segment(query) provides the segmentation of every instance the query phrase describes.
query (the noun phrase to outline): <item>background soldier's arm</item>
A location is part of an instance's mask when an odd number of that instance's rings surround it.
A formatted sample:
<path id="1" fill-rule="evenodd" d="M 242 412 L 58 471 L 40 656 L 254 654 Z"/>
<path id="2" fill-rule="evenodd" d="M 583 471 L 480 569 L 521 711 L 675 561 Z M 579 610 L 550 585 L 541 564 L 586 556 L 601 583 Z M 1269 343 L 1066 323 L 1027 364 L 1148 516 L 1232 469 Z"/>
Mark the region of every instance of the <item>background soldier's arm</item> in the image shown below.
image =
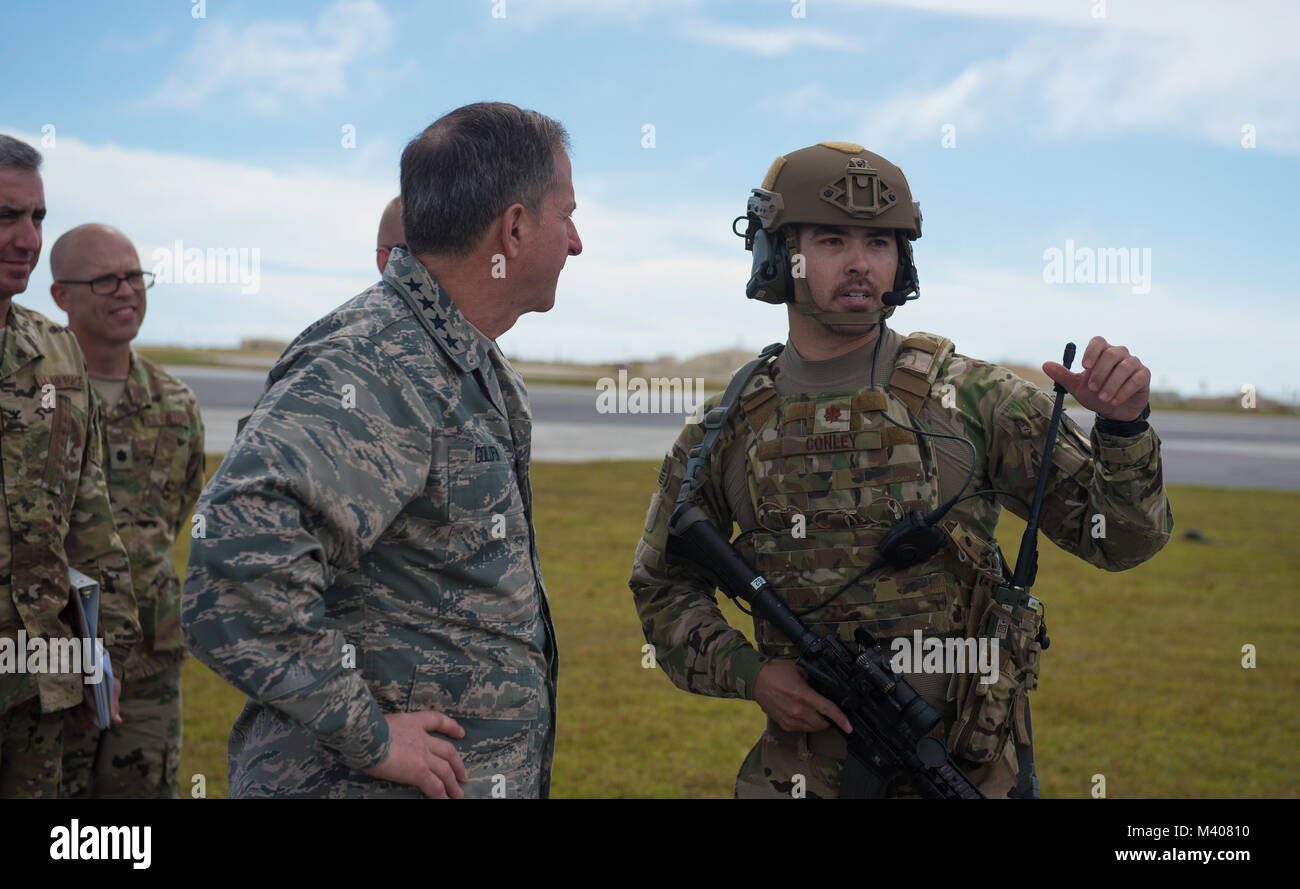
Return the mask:
<path id="1" fill-rule="evenodd" d="M 189 456 L 184 480 L 180 492 L 174 522 L 173 539 L 189 532 L 184 523 L 195 506 L 204 486 L 205 480 L 205 432 L 196 400 L 191 401 L 189 405 L 191 421 L 185 444 L 189 447 Z"/>
<path id="2" fill-rule="evenodd" d="M 195 513 L 205 521 L 205 537 L 192 540 L 189 567 L 184 585 L 182 619 L 190 652 L 250 697 L 296 721 L 358 769 L 373 767 L 387 756 L 391 740 L 385 717 L 358 670 L 343 663 L 343 645 L 348 641 L 362 649 L 365 640 L 348 640 L 326 623 L 324 594 L 340 574 L 350 571 L 400 513 L 426 487 L 433 458 L 431 430 L 435 422 L 401 367 L 367 343 L 363 350 L 347 343 L 328 342 L 310 347 L 265 394 L 234 447 L 200 499 Z"/>
<path id="3" fill-rule="evenodd" d="M 753 699 L 756 676 L 765 661 L 740 631 L 730 627 L 718 606 L 713 583 L 691 565 L 666 561 L 667 526 L 684 476 L 687 451 L 702 439 L 701 426 L 689 423 L 666 458 L 659 477 L 660 488 L 652 498 L 646 520 L 644 536 L 638 545 L 633 573 L 629 582 L 647 641 L 654 645 L 657 659 L 674 684 L 687 691 L 714 696 Z M 695 499 L 727 538 L 733 525 L 720 488 L 707 475 Z"/>
<path id="4" fill-rule="evenodd" d="M 1104 569 L 1115 571 L 1131 568 L 1150 558 L 1168 541 L 1174 523 L 1163 485 L 1158 437 L 1152 427 L 1133 437 L 1117 437 L 1094 430 L 1086 440 L 1079 426 L 1063 414 L 1054 457 L 1055 468 L 1046 488 L 1040 524 L 1042 531 L 1059 546 Z M 1006 385 L 992 411 L 988 470 L 991 487 L 1012 489 L 1031 502 L 1053 404 L 1053 397 L 1018 377 L 1013 385 Z M 1019 503 L 1003 498 L 1008 508 L 1024 519 L 1026 511 Z"/>
<path id="5" fill-rule="evenodd" d="M 116 670 L 124 669 L 129 652 L 142 636 L 126 550 L 115 527 L 103 463 L 105 439 L 99 397 L 88 384 L 89 396 L 82 461 L 77 481 L 76 498 L 71 515 L 65 549 L 69 565 L 101 581 L 99 630 Z"/>

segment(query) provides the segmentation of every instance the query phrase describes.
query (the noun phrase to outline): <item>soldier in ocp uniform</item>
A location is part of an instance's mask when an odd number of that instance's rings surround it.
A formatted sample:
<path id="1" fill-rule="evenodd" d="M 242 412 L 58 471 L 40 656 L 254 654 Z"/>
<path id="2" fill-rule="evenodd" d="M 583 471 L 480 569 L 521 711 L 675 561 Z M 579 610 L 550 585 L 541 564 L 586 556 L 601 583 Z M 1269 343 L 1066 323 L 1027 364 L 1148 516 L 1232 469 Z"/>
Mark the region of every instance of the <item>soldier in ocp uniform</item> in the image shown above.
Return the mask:
<path id="1" fill-rule="evenodd" d="M 102 400 L 108 452 L 107 475 L 115 522 L 128 554 L 143 636 L 116 670 L 122 682 L 121 707 L 123 722 L 100 733 L 69 715 L 65 727 L 63 797 L 128 798 L 175 798 L 178 794 L 178 773 L 182 735 L 181 672 L 185 651 L 180 624 L 180 584 L 172 559 L 172 547 L 204 485 L 204 435 L 197 400 L 186 385 L 131 348 L 146 313 L 146 292 L 154 277 L 142 268 L 137 251 L 124 234 L 106 225 L 88 224 L 71 229 L 54 242 L 50 255 L 52 298 L 65 312 L 85 355 L 90 380 Z"/>
<path id="2" fill-rule="evenodd" d="M 405 237 L 402 226 L 400 196 L 392 199 L 385 207 L 382 213 L 377 235 L 376 259 L 379 272 L 382 276 L 385 270 L 389 256 L 395 247 L 406 248 Z"/>
<path id="3" fill-rule="evenodd" d="M 920 294 L 911 242 L 920 236 L 921 215 L 900 169 L 858 145 L 832 141 L 778 157 L 748 202 L 746 246 L 756 252 L 749 297 L 788 306 L 789 341 L 759 364 L 729 410 L 692 496 L 724 534 L 739 526 L 735 547 L 815 634 L 837 634 L 851 645 L 858 626 L 874 633 L 888 653 L 895 638 L 977 638 L 997 604 L 991 598 L 1006 569 L 994 536 L 1002 506 L 1025 518 L 1040 471 L 1053 398 L 1007 369 L 963 356 L 942 336 L 922 332 L 903 337 L 885 324 L 897 306 Z M 910 788 L 896 780 L 886 787 L 846 768 L 845 714 L 811 688 L 795 661 L 798 649 L 772 623 L 755 618 L 756 647 L 724 620 L 705 574 L 668 553 L 668 525 L 692 449 L 705 439 L 703 425 L 690 422 L 666 456 L 629 582 L 646 637 L 672 682 L 693 693 L 755 700 L 768 716 L 767 727 L 739 770 L 737 797 L 810 797 L 907 795 Z M 1102 568 L 1122 571 L 1148 559 L 1168 541 L 1173 521 L 1162 484 L 1159 439 L 1145 421 L 1151 372 L 1124 348 L 1094 336 L 1082 355 L 1082 373 L 1048 361 L 1043 371 L 1098 416 L 1089 437 L 1067 417 L 1062 422 L 1041 517 L 1041 529 L 1057 545 Z M 1037 796 L 1027 692 L 1038 684 L 1040 614 L 1029 601 L 1008 607 L 995 682 L 984 684 L 972 672 L 909 672 L 908 679 L 944 719 L 935 731 L 976 784 L 990 797 Z M 872 567 L 885 534 L 912 509 L 928 513 L 956 498 L 940 525 L 944 544 L 934 556 L 909 568 Z M 1091 535 L 1094 515 L 1104 516 L 1107 534 Z"/>
<path id="4" fill-rule="evenodd" d="M 21 141 L 0 134 L 0 346 L 0 472 L 3 478 L 3 510 L 0 514 L 0 637 L 16 658 L 26 659 L 33 639 L 50 651 L 52 641 L 76 638 L 69 610 L 69 566 L 100 582 L 100 634 L 114 664 L 120 670 L 140 634 L 126 552 L 114 525 L 104 470 L 99 405 L 87 378 L 83 355 L 72 332 L 33 311 L 12 303 L 13 295 L 23 292 L 40 253 L 45 210 L 39 153 Z M 55 797 L 59 794 L 65 712 L 84 701 L 84 675 L 47 662 L 40 673 L 19 669 L 16 661 L 0 661 L 0 797 Z M 113 721 L 120 722 L 117 686 L 112 691 Z"/>
<path id="5" fill-rule="evenodd" d="M 494 343 L 524 312 L 549 310 L 565 259 L 580 252 L 566 133 L 558 122 L 512 105 L 484 102 L 442 116 L 406 146 L 401 163 L 401 206 L 407 249 L 393 248 L 381 281 L 312 325 L 291 344 L 271 372 L 267 389 L 196 508 L 206 535 L 192 541 L 182 618 L 192 653 L 250 696 L 229 737 L 231 796 L 546 797 L 555 738 L 556 644 L 533 531 L 530 479 L 531 417 L 523 381 Z"/>

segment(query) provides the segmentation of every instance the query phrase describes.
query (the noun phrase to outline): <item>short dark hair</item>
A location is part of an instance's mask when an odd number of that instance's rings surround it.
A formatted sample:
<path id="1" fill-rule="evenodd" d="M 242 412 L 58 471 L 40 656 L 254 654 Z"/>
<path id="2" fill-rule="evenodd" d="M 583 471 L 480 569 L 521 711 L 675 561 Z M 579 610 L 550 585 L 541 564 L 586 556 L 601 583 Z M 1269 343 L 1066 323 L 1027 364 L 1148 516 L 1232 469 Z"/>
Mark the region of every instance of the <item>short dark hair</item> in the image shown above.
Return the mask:
<path id="1" fill-rule="evenodd" d="M 0 168 L 25 170 L 34 172 L 38 171 L 43 161 L 42 155 L 30 145 L 22 141 L 0 133 Z"/>
<path id="2" fill-rule="evenodd" d="M 554 157 L 556 150 L 569 148 L 569 135 L 561 124 L 537 112 L 506 103 L 492 102 L 467 105 L 445 114 L 409 142 L 403 152 L 400 164 L 402 221 L 408 248 L 412 254 L 465 255 L 471 252 L 491 223 L 511 204 L 518 203 L 537 213 L 547 192 L 559 183 Z"/>

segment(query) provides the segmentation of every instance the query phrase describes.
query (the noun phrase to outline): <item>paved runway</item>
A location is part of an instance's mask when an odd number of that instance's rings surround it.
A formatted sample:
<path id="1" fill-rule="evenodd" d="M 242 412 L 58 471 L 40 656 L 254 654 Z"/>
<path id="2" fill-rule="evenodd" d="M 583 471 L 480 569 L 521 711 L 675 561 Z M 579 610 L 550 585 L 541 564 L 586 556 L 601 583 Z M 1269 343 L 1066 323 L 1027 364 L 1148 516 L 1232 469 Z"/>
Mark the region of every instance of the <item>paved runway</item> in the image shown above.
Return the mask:
<path id="1" fill-rule="evenodd" d="M 1300 418 L 1172 411 L 1156 412 L 1150 418 L 1162 442 L 1166 481 L 1228 487 L 1300 490 Z M 598 414 L 595 389 L 537 384 L 530 388 L 534 417 L 534 459 L 552 461 L 583 461 L 597 459 L 661 459 L 686 421 L 682 414 Z M 262 391 L 267 376 L 261 371 L 178 365 L 168 369 L 194 389 L 203 411 L 209 453 L 224 453 L 233 441 L 238 418 L 250 412 Z M 1072 409 L 1069 414 L 1086 429 L 1091 427 L 1092 414 Z"/>

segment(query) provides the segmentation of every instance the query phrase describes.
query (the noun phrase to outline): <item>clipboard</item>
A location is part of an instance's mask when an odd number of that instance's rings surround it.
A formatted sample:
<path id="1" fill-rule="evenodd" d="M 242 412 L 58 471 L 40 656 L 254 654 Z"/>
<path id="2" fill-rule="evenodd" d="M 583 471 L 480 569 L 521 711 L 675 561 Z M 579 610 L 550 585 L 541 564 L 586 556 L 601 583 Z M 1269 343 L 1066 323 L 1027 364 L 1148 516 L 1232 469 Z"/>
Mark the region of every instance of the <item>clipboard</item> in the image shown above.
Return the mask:
<path id="1" fill-rule="evenodd" d="M 111 692 L 113 677 L 110 657 L 97 636 L 100 586 L 98 581 L 69 566 L 70 605 L 68 609 L 74 631 L 80 639 L 91 639 L 90 649 L 91 654 L 90 663 L 82 665 L 87 677 L 85 681 L 84 700 L 96 728 L 104 730 L 109 727 L 111 719 Z M 92 683 L 89 678 L 95 674 L 98 665 L 102 660 L 103 670 L 99 681 Z M 83 644 L 82 651 L 88 650 Z"/>

